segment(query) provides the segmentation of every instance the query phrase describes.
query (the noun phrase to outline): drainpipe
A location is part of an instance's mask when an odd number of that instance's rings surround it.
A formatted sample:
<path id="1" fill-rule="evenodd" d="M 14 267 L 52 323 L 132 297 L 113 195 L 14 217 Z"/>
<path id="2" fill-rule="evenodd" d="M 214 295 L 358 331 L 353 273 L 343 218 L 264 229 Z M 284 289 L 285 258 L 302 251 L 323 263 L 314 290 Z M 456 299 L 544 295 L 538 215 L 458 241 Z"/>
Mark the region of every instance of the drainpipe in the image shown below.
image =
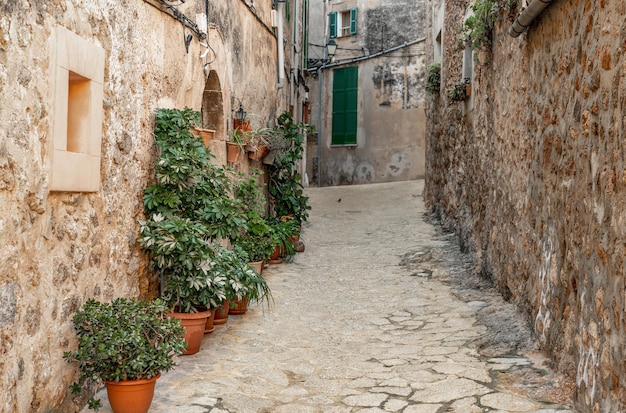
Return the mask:
<path id="1" fill-rule="evenodd" d="M 298 32 L 297 28 L 298 18 L 298 6 L 296 1 L 294 4 L 293 11 L 292 40 L 290 50 L 291 48 L 290 61 L 290 85 L 291 91 L 290 102 L 290 106 L 294 107 L 294 115 L 297 115 L 299 113 L 297 108 L 296 95 L 297 95 L 295 86 L 298 66 L 299 68 L 299 63 L 296 59 L 296 49 Z"/>
<path id="2" fill-rule="evenodd" d="M 532 0 L 532 2 L 522 11 L 508 31 L 508 34 L 513 37 L 517 37 L 525 31 L 535 19 L 547 6 L 551 4 L 552 0 Z"/>
<path id="3" fill-rule="evenodd" d="M 277 88 L 279 89 L 283 88 L 285 80 L 284 67 L 284 44 L 283 21 L 283 13 L 284 15 L 283 7 L 284 7 L 282 2 L 277 2 L 277 37 L 278 59 L 278 81 Z"/>

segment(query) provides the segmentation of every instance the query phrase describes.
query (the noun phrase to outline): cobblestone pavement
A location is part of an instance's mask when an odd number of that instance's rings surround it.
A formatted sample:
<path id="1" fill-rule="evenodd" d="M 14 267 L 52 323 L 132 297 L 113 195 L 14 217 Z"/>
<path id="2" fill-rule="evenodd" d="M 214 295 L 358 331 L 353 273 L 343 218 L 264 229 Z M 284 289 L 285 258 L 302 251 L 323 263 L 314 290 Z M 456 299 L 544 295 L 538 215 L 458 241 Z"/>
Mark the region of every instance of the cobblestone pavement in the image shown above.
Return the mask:
<path id="1" fill-rule="evenodd" d="M 534 348 L 525 324 L 487 285 L 469 277 L 471 263 L 459 253 L 453 238 L 426 221 L 422 197 L 423 181 L 401 183 L 310 189 L 312 213 L 302 232 L 307 249 L 289 263 L 271 266 L 264 273 L 272 290 L 275 302 L 270 309 L 255 306 L 243 316 L 229 316 L 229 322 L 205 337 L 200 353 L 180 358 L 178 367 L 159 378 L 151 413 L 235 413 L 260 412 L 297 413 L 400 412 L 405 413 L 568 412 L 569 381 L 552 373 Z M 98 393 L 106 406 L 100 411 L 110 412 L 104 392 Z"/>

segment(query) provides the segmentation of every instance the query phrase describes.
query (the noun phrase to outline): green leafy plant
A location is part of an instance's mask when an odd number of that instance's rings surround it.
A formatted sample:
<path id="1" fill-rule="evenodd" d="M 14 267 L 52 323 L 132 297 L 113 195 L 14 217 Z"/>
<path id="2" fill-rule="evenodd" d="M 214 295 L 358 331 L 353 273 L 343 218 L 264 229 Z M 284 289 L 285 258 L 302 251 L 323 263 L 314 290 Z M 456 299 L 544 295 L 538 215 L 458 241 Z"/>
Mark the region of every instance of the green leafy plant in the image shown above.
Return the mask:
<path id="1" fill-rule="evenodd" d="M 441 62 L 433 62 L 428 67 L 428 72 L 426 82 L 426 91 L 432 95 L 438 95 L 440 91 L 441 77 Z"/>
<path id="2" fill-rule="evenodd" d="M 77 362 L 80 371 L 78 379 L 71 387 L 73 394 L 78 396 L 84 387 L 90 386 L 101 380 L 112 381 L 146 379 L 154 377 L 161 371 L 168 371 L 174 367 L 174 356 L 182 354 L 185 348 L 183 336 L 184 330 L 179 320 L 172 319 L 167 316 L 168 307 L 160 300 L 145 302 L 122 298 L 118 298 L 109 303 L 100 303 L 90 298 L 74 315 L 73 320 L 78 340 L 78 348 L 74 351 L 64 353 L 64 358 L 69 362 Z M 100 406 L 100 402 L 92 397 L 89 403 L 90 407 L 97 410 Z"/>
<path id="3" fill-rule="evenodd" d="M 256 214 L 250 218 L 248 225 L 248 230 L 239 237 L 233 240 L 233 245 L 238 248 L 240 256 L 247 262 L 253 262 L 264 261 L 270 258 L 274 250 L 276 243 L 272 229 L 260 215 Z"/>
<path id="4" fill-rule="evenodd" d="M 268 165 L 269 179 L 268 189 L 270 196 L 271 205 L 275 215 L 280 216 L 291 216 L 299 222 L 307 221 L 310 208 L 307 197 L 305 196 L 301 182 L 302 177 L 295 169 L 296 162 L 302 159 L 303 150 L 304 134 L 310 131 L 312 127 L 301 123 L 295 124 L 289 112 L 284 112 L 278 119 L 272 134 L 272 152 L 276 153 L 272 163 Z"/>
<path id="5" fill-rule="evenodd" d="M 227 293 L 226 298 L 232 300 L 236 298 L 240 300 L 245 299 L 250 301 L 265 302 L 269 305 L 271 298 L 271 292 L 264 278 L 259 275 L 237 252 L 237 248 L 235 251 L 228 250 L 219 245 L 215 245 L 215 250 L 216 254 L 215 258 L 217 265 L 220 269 L 227 277 Z"/>
<path id="6" fill-rule="evenodd" d="M 291 237 L 298 236 L 300 231 L 299 224 L 295 219 L 283 219 L 279 217 L 271 217 L 266 220 L 267 224 L 272 228 L 272 232 L 275 243 L 273 247 L 277 246 L 282 249 L 283 253 L 286 257 L 290 257 L 295 254 L 295 250 Z"/>
<path id="7" fill-rule="evenodd" d="M 468 77 L 464 80 L 454 83 L 451 87 L 447 89 L 447 93 L 448 97 L 451 102 L 464 101 L 467 97 L 466 92 L 467 88 L 466 85 L 470 83 L 470 79 Z"/>
<path id="8" fill-rule="evenodd" d="M 198 308 L 214 308 L 223 302 L 225 294 L 225 282 L 213 268 L 220 268 L 213 265 L 216 255 L 212 241 L 219 238 L 234 238 L 247 229 L 246 208 L 242 201 L 234 196 L 233 171 L 212 163 L 213 156 L 198 138 L 188 131 L 199 117 L 199 113 L 187 108 L 182 110 L 170 109 L 158 109 L 155 114 L 155 138 L 160 151 L 155 167 L 156 182 L 145 189 L 144 200 L 146 219 L 140 221 L 140 236 L 137 241 L 150 255 L 154 268 L 163 278 L 164 296 L 172 308 L 182 312 L 194 312 Z"/>
<path id="9" fill-rule="evenodd" d="M 501 9 L 512 7 L 513 3 L 511 0 L 477 0 L 470 6 L 473 14 L 464 20 L 461 30 L 461 35 L 459 41 L 459 46 L 467 45 L 474 50 L 482 50 L 490 48 L 492 43 L 492 32 Z"/>

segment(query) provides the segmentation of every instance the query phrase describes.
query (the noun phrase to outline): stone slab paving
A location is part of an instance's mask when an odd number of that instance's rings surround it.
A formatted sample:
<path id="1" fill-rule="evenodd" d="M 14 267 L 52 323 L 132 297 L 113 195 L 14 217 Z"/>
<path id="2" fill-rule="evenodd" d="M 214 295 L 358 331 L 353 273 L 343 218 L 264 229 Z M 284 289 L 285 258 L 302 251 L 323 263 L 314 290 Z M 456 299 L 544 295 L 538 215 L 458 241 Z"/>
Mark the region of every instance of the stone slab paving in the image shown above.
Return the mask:
<path id="1" fill-rule="evenodd" d="M 254 306 L 244 316 L 229 316 L 229 322 L 205 337 L 200 353 L 180 358 L 178 366 L 158 380 L 151 413 L 352 413 L 383 413 L 574 412 L 565 403 L 557 404 L 547 396 L 542 400 L 530 398 L 529 394 L 549 395 L 553 381 L 528 379 L 527 372 L 537 372 L 536 377 L 557 377 L 546 368 L 536 353 L 532 359 L 510 348 L 498 348 L 499 354 L 480 354 L 478 345 L 493 333 L 479 321 L 479 312 L 491 307 L 493 299 L 483 301 L 480 291 L 465 300 L 455 286 L 443 281 L 455 268 L 448 255 L 433 264 L 433 257 L 454 247 L 451 236 L 442 236 L 437 228 L 427 222 L 422 198 L 423 180 L 401 183 L 310 189 L 312 210 L 310 219 L 302 231 L 307 251 L 296 256 L 293 261 L 268 268 L 265 273 L 275 299 L 270 309 Z M 525 383 L 509 378 L 505 387 L 500 384 L 502 372 L 513 373 L 526 369 Z M 112 412 L 102 391 L 97 394 L 103 399 L 105 413 Z M 543 392 L 529 392 L 527 387 L 543 386 Z"/>

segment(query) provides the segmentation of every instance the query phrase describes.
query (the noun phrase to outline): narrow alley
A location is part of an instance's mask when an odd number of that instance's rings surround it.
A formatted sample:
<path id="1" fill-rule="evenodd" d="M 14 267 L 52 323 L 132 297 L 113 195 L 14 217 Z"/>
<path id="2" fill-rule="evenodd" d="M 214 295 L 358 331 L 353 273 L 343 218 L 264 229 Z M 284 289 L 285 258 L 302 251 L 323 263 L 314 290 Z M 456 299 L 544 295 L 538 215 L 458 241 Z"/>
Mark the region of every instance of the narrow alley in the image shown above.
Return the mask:
<path id="1" fill-rule="evenodd" d="M 230 316 L 228 322 L 205 336 L 200 353 L 180 358 L 178 366 L 158 379 L 151 413 L 248 413 L 257 412 L 296 413 L 401 412 L 405 413 L 552 412 L 573 412 L 569 406 L 570 381 L 550 371 L 547 361 L 539 355 L 523 319 L 483 281 L 472 275 L 469 258 L 459 253 L 453 237 L 428 222 L 422 197 L 423 181 L 394 183 L 309 189 L 312 213 L 302 232 L 307 249 L 291 262 L 270 266 L 265 272 L 275 300 L 270 309 L 254 306 L 243 316 Z M 104 391 L 98 392 L 105 405 L 100 412 L 111 412 Z"/>

